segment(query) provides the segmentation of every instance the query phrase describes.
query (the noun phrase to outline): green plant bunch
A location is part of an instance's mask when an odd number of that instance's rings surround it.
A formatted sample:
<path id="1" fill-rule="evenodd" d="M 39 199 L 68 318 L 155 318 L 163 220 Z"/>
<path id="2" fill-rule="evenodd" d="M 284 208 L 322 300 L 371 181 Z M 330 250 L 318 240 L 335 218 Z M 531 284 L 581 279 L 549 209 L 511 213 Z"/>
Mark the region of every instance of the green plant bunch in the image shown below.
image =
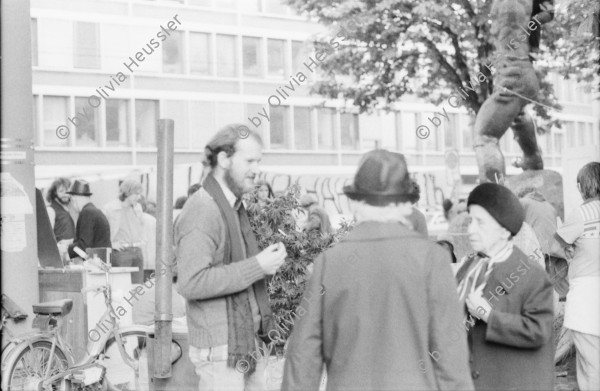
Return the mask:
<path id="1" fill-rule="evenodd" d="M 336 243 L 352 229 L 352 223 L 344 222 L 336 232 L 328 234 L 323 234 L 316 230 L 308 231 L 302 231 L 298 226 L 294 216 L 305 211 L 299 205 L 301 190 L 300 185 L 294 184 L 262 205 L 258 202 L 257 191 L 250 193 L 246 198 L 248 214 L 253 231 L 257 239 L 260 251 L 274 243 L 281 242 L 285 245 L 288 255 L 283 265 L 268 282 L 268 290 L 271 308 L 276 322 L 279 326 L 282 339 L 287 340 L 293 328 L 293 323 L 297 318 L 296 309 L 302 299 L 306 283 L 310 275 L 308 268 L 321 253 Z"/>

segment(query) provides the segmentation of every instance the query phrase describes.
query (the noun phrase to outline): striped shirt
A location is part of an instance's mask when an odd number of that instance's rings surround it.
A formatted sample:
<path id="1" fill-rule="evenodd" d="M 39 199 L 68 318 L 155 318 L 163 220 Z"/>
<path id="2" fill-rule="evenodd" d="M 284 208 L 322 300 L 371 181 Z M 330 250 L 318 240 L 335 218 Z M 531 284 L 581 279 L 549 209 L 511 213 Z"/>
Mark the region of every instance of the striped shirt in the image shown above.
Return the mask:
<path id="1" fill-rule="evenodd" d="M 600 276 L 600 199 L 597 198 L 588 200 L 581 205 L 570 214 L 565 221 L 557 230 L 557 234 L 567 243 L 574 247 L 574 254 L 569 267 L 569 280 L 580 277 Z"/>

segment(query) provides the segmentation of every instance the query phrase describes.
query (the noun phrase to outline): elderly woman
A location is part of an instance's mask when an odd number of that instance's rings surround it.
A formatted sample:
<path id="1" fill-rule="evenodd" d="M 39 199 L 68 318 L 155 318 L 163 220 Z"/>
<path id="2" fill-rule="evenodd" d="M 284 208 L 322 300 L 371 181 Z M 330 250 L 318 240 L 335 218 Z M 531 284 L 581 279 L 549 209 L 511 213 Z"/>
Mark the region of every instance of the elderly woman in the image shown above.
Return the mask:
<path id="1" fill-rule="evenodd" d="M 450 266 L 450 256 L 445 250 L 401 224 L 412 211 L 411 195 L 412 186 L 404 155 L 379 149 L 369 152 L 364 156 L 352 184 L 343 188 L 350 201 L 357 225 L 344 239 L 320 255 L 314 262 L 314 272 L 309 281 L 300 305 L 296 308 L 297 318 L 286 355 L 282 390 L 291 391 L 319 390 L 321 370 L 327 366 L 327 390 L 474 390 L 469 372 L 466 334 L 462 334 L 453 340 L 448 330 L 460 327 L 460 309 Z"/>
<path id="2" fill-rule="evenodd" d="M 468 315 L 463 328 L 467 329 L 471 358 L 471 372 L 476 390 L 552 390 L 554 375 L 552 335 L 553 309 L 553 288 L 542 266 L 529 261 L 529 257 L 518 248 L 513 239 L 523 226 L 524 212 L 518 199 L 509 189 L 494 183 L 484 183 L 476 187 L 469 195 L 467 204 L 470 220 L 468 231 L 471 247 L 477 252 L 463 261 L 456 275 L 460 302 L 466 304 Z"/>
<path id="3" fill-rule="evenodd" d="M 557 228 L 556 236 L 564 250 L 569 266 L 568 276 L 569 280 L 569 290 L 567 294 L 564 322 L 564 327 L 572 331 L 573 340 L 577 353 L 577 380 L 580 390 L 600 390 L 600 162 L 592 162 L 584 166 L 577 175 L 577 185 L 584 202 L 568 215 L 564 223 Z"/>

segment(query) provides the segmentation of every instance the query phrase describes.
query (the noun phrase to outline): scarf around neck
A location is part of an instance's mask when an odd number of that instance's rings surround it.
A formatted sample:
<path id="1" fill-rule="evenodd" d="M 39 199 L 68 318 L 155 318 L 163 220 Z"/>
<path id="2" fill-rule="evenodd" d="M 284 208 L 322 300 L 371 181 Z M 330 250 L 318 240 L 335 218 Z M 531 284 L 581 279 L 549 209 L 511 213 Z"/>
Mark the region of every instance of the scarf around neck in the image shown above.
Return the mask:
<path id="1" fill-rule="evenodd" d="M 227 307 L 228 337 L 228 366 L 234 368 L 244 368 L 248 365 L 248 371 L 244 371 L 247 377 L 255 371 L 256 361 L 251 354 L 255 349 L 255 339 L 254 324 L 249 291 L 245 289 L 236 293 L 225 296 Z M 209 174 L 203 183 L 203 187 L 216 203 L 219 209 L 227 228 L 226 233 L 223 263 L 225 265 L 240 261 L 256 255 L 259 251 L 255 236 L 251 228 L 248 216 L 243 204 L 239 201 L 240 205 L 237 211 L 232 207 L 222 191 L 221 187 L 212 174 Z M 265 332 L 272 328 L 272 317 L 267 293 L 265 280 L 261 279 L 252 285 L 261 316 L 261 329 Z M 239 220 L 240 231 L 237 229 Z"/>

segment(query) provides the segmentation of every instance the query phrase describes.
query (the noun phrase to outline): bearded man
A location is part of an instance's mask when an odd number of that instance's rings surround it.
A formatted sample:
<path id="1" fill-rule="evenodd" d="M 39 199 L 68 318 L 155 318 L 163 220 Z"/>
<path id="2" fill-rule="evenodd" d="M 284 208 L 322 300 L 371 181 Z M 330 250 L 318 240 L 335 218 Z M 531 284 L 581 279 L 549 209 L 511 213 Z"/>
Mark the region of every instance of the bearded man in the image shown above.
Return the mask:
<path id="1" fill-rule="evenodd" d="M 265 276 L 274 274 L 283 263 L 287 254 L 282 243 L 273 244 L 260 252 L 242 200 L 243 195 L 253 190 L 262 154 L 262 141 L 259 135 L 243 125 L 234 124 L 223 127 L 205 147 L 205 165 L 211 168 L 203 182 L 202 187 L 187 200 L 175 224 L 174 232 L 178 270 L 178 290 L 185 299 L 190 345 L 189 356 L 199 378 L 199 389 L 203 391 L 218 390 L 267 390 L 266 381 L 264 375 L 264 363 L 254 358 L 259 335 L 264 342 L 274 326 L 266 289 Z"/>

